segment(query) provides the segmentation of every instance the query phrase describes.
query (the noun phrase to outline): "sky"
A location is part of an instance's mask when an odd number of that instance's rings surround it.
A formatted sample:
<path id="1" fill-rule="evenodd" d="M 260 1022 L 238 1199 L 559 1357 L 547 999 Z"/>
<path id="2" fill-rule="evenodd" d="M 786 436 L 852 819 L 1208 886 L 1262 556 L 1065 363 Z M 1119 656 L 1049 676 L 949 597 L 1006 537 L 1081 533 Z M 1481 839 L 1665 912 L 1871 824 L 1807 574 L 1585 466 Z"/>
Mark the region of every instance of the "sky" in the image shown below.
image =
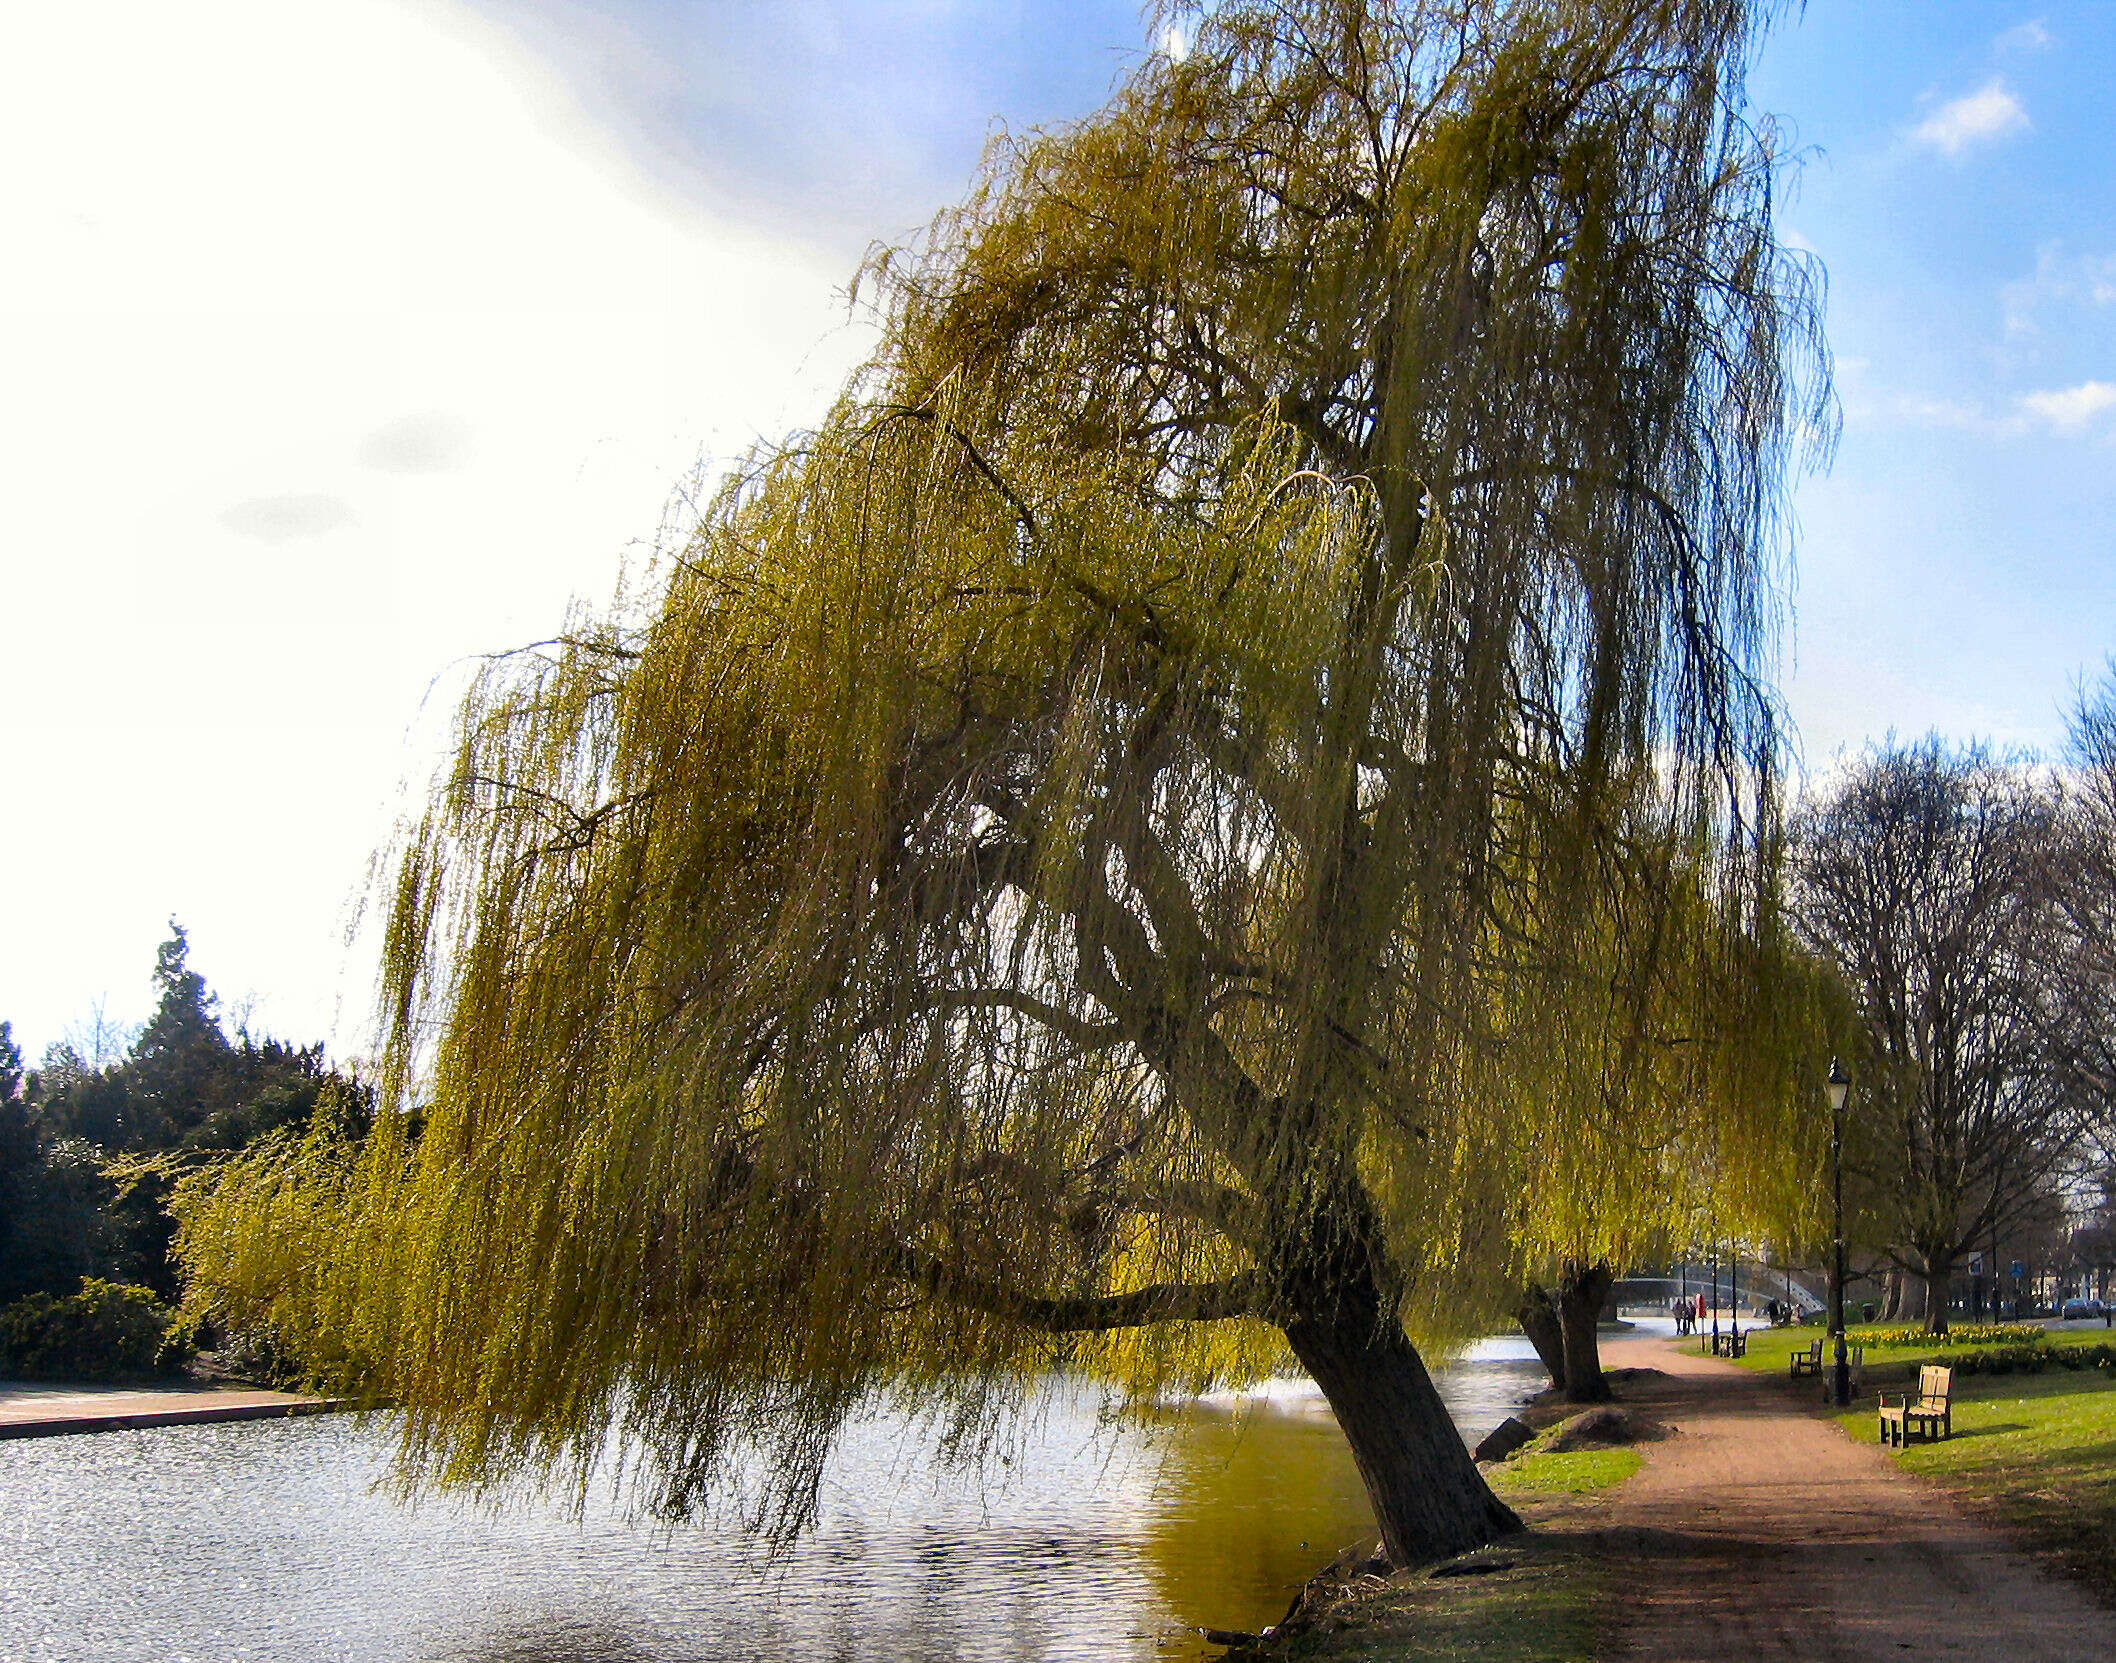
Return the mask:
<path id="1" fill-rule="evenodd" d="M 812 420 L 870 341 L 844 290 L 869 245 L 902 241 L 961 193 L 991 132 L 1083 117 L 1151 42 L 1131 0 L 191 0 L 112 0 L 94 7 L 19 8 L 0 67 L 0 387 L 0 728 L 8 785 L 0 825 L 0 1010 L 28 1054 L 145 1016 L 155 947 L 175 916 L 229 1015 L 284 1038 L 361 1050 L 372 982 L 358 925 L 372 862 L 430 772 L 449 707 L 476 656 L 539 638 L 650 576 L 652 551 L 693 492 L 749 447 Z M 2056 750 L 2067 702 L 2116 649 L 2116 586 L 2106 578 L 2116 479 L 2116 181 L 2105 89 L 2116 82 L 2116 6 L 1813 0 L 1784 13 L 1749 82 L 1799 162 L 1779 206 L 1780 235 L 1823 263 L 1843 429 L 1830 470 L 1801 480 L 1783 695 L 1809 769 L 1893 732 Z"/>

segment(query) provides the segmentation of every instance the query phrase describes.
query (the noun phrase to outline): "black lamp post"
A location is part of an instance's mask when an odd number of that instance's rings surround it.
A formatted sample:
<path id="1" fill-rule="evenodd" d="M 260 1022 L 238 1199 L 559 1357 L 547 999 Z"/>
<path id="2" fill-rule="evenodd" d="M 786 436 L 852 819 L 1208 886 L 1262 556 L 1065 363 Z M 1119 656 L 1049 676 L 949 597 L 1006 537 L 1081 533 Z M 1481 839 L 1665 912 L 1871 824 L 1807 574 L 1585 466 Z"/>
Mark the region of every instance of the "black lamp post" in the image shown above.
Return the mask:
<path id="1" fill-rule="evenodd" d="M 1834 1236 L 1829 1321 L 1834 1340 L 1831 1400 L 1835 1406 L 1844 1407 L 1850 1404 L 1850 1376 L 1845 1333 L 1844 1302 L 1845 1266 L 1842 1190 L 1842 1149 L 1843 1111 L 1851 1082 L 1833 1057 L 1827 1082 L 1827 1091 L 1832 1113 L 1832 1167 Z"/>
<path id="2" fill-rule="evenodd" d="M 1711 1295 L 1711 1333 L 1709 1343 L 1710 1354 L 1717 1356 L 1721 1351 L 1719 1312 L 1719 1244 L 1715 1238 L 1711 1251 L 1712 1282 Z"/>

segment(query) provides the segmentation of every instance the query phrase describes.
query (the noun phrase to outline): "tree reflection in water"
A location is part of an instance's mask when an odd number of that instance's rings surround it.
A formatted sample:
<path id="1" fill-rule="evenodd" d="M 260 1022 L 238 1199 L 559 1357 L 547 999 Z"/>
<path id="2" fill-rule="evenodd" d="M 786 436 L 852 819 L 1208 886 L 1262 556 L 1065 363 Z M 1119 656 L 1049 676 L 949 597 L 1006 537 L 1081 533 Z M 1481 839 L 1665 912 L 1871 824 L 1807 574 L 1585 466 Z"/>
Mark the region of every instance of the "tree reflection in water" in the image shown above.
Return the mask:
<path id="1" fill-rule="evenodd" d="M 880 1417 L 849 1438 L 827 1486 L 824 1527 L 777 1566 L 764 1566 L 734 1530 L 708 1521 L 667 1532 L 636 1523 L 599 1490 L 580 1519 L 538 1504 L 491 1514 L 452 1497 L 404 1508 L 370 1486 L 387 1464 L 387 1423 L 349 1415 L 12 1443 L 0 1475 L 0 1657 L 35 1657 L 47 1663 L 157 1663 L 170 1657 L 271 1657 L 275 1663 L 802 1663 L 811 1658 L 880 1658 L 892 1663 L 1172 1663 L 1207 1656 L 1196 1627 L 1256 1628 L 1277 1620 L 1300 1583 L 1336 1551 L 1371 1532 L 1371 1517 L 1343 1440 L 1312 1386 L 1282 1381 L 1259 1401 L 1211 1399 L 1170 1409 L 1147 1427 L 1104 1425 L 1094 1393 L 1061 1384 L 1013 1448 L 1012 1464 L 981 1476 L 934 1465 L 914 1427 Z M 1507 1359 L 1503 1343 L 1437 1375 L 1459 1423 L 1474 1439 L 1532 1385 L 1533 1363 Z"/>

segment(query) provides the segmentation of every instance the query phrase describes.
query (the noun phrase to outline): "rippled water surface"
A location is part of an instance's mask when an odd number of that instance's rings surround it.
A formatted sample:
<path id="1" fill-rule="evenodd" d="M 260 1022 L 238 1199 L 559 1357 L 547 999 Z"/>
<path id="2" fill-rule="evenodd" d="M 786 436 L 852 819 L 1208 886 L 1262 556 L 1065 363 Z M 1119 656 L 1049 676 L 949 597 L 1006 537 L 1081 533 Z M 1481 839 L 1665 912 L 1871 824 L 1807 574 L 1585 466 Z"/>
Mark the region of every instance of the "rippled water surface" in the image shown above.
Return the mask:
<path id="1" fill-rule="evenodd" d="M 1010 1464 L 980 1477 L 928 1465 L 900 1426 L 871 1424 L 847 1439 L 825 1488 L 823 1525 L 776 1567 L 763 1567 L 733 1532 L 702 1524 L 665 1535 L 598 1499 L 578 1523 L 554 1509 L 515 1508 L 495 1518 L 450 1499 L 406 1508 L 369 1489 L 388 1459 L 389 1427 L 368 1417 L 334 1416 L 21 1441 L 0 1445 L 0 1657 L 32 1663 L 214 1663 L 240 1659 L 271 1663 L 688 1663 L 881 1658 L 895 1660 L 1191 1659 L 1202 1654 L 1195 1627 L 1255 1628 L 1276 1620 L 1302 1579 L 1335 1550 L 1372 1530 L 1364 1495 L 1334 1421 L 1311 1387 L 1287 1382 L 1260 1398 L 1197 1403 L 1152 1433 L 1099 1427 L 1091 1398 L 1060 1393 Z M 1488 1340 L 1439 1376 L 1444 1396 L 1473 1440 L 1541 1380 L 1523 1341 Z"/>

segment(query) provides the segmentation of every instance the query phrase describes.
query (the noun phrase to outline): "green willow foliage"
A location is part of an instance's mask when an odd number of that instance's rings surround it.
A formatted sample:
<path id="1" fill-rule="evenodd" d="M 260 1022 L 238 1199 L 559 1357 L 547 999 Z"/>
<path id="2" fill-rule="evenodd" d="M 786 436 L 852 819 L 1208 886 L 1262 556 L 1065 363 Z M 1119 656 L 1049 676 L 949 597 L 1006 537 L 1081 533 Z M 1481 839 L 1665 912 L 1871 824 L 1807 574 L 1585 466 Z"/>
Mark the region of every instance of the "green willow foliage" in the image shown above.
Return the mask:
<path id="1" fill-rule="evenodd" d="M 1267 1370 L 1292 1351 L 1326 1382 L 1387 1362 L 1442 1453 L 1393 1486 L 1402 1441 L 1338 1402 L 1393 1550 L 1467 1541 L 1502 1525 L 1396 1325 L 1443 1344 L 1479 1318 L 1521 1255 L 1576 1236 L 1579 1208 L 1631 1230 L 1654 1186 L 1588 1193 L 1674 1123 L 1683 1161 L 1720 1161 L 1769 1110 L 1788 1042 L 1772 1023 L 1773 712 L 1765 690 L 1787 446 L 1829 410 L 1809 278 L 1772 240 L 1773 136 L 1743 117 L 1739 81 L 1755 20 L 1741 3 L 1229 2 L 1201 16 L 1187 56 L 1147 60 L 1093 120 L 995 146 L 978 187 L 917 246 L 870 262 L 885 343 L 819 431 L 753 458 L 704 513 L 649 617 L 614 617 L 495 667 L 464 709 L 459 757 L 398 865 L 385 970 L 394 1089 L 426 1118 L 247 1155 L 185 1193 L 183 1248 L 205 1298 L 278 1328 L 322 1373 L 404 1402 L 407 1472 L 450 1482 L 589 1467 L 620 1427 L 672 1513 L 748 1471 L 760 1523 L 795 1527 L 843 1418 L 880 1394 L 925 1407 L 971 1447 L 1054 1364 L 1092 1369 L 1131 1395 Z"/>
<path id="2" fill-rule="evenodd" d="M 1716 853 L 1697 828 L 1669 824 L 1664 796 L 1642 785 L 1621 835 L 1603 840 L 1591 878 L 1544 885 L 1545 912 L 1521 925 L 1521 935 L 1544 944 L 1535 959 L 1517 958 L 1500 1000 L 1504 1033 L 1489 1091 L 1508 1102 L 1514 1148 L 1514 1241 L 1529 1275 L 1551 1265 L 1651 1262 L 1696 1241 L 1748 1235 L 1780 1241 L 1811 1241 L 1819 1226 L 1827 1125 L 1819 1094 L 1829 1034 L 1842 1027 L 1837 984 L 1825 968 L 1793 948 L 1772 904 L 1773 849 L 1757 850 L 1761 882 L 1734 902 L 1710 888 Z"/>

